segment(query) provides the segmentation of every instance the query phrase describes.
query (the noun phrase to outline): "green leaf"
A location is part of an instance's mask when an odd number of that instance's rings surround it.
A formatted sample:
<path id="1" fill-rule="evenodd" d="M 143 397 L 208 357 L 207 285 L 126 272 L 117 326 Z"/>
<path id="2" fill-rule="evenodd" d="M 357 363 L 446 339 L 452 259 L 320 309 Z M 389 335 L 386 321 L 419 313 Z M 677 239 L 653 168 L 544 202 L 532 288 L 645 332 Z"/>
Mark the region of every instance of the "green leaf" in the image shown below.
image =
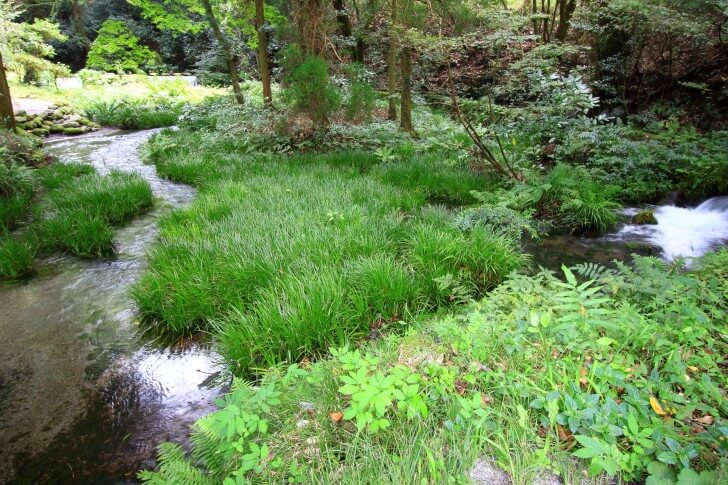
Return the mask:
<path id="1" fill-rule="evenodd" d="M 672 452 L 664 451 L 659 453 L 658 453 L 656 457 L 660 462 L 673 465 L 677 463 L 678 459 L 676 454 Z"/>

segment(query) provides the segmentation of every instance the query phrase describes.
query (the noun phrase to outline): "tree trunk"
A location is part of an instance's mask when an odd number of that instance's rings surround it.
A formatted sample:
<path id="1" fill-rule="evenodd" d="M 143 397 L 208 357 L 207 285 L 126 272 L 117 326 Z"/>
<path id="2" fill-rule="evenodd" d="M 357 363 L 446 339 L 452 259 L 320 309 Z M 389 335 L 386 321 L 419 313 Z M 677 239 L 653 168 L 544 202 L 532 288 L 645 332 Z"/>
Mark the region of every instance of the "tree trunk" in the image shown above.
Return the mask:
<path id="1" fill-rule="evenodd" d="M 244 104 L 244 97 L 240 87 L 238 71 L 233 58 L 231 46 L 227 38 L 221 29 L 218 21 L 214 14 L 210 0 L 200 0 L 203 6 L 209 23 L 221 51 L 224 57 L 229 70 L 234 94 L 238 104 Z"/>
<path id="2" fill-rule="evenodd" d="M 264 105 L 269 107 L 272 103 L 271 83 L 268 59 L 268 41 L 267 34 L 265 30 L 264 0 L 255 0 L 256 16 L 256 26 L 258 41 L 258 64 L 262 85 Z"/>
<path id="3" fill-rule="evenodd" d="M 9 86 L 6 77 L 5 70 L 1 52 L 0 55 L 0 126 L 13 131 L 15 130 L 15 122 Z"/>
<path id="4" fill-rule="evenodd" d="M 397 116 L 396 96 L 397 88 L 397 74 L 396 70 L 397 58 L 397 47 L 395 27 L 397 16 L 397 0 L 391 0 L 391 13 L 389 33 L 389 41 L 387 62 L 388 86 L 388 119 L 392 121 L 397 121 Z"/>
<path id="5" fill-rule="evenodd" d="M 294 8 L 293 20 L 297 31 L 297 40 L 304 53 L 308 56 L 322 56 L 325 49 L 327 40 L 325 3 L 321 0 L 296 0 L 293 2 Z"/>
<path id="6" fill-rule="evenodd" d="M 354 50 L 354 61 L 363 64 L 365 59 L 366 44 L 363 38 L 356 38 L 356 44 Z"/>
<path id="7" fill-rule="evenodd" d="M 400 124 L 400 129 L 407 132 L 414 132 L 412 121 L 412 91 L 411 93 L 412 48 L 408 46 L 402 48 L 401 53 L 401 102 L 400 109 L 401 113 Z"/>
<path id="8" fill-rule="evenodd" d="M 555 35 L 558 40 L 563 42 L 566 38 L 570 25 L 570 21 L 576 8 L 576 0 L 562 0 L 559 4 L 559 24 Z"/>
<path id="9" fill-rule="evenodd" d="M 351 37 L 352 31 L 351 22 L 348 15 L 344 4 L 344 0 L 333 0 L 332 5 L 336 13 L 337 22 L 339 25 L 339 32 L 341 36 L 346 37 Z"/>

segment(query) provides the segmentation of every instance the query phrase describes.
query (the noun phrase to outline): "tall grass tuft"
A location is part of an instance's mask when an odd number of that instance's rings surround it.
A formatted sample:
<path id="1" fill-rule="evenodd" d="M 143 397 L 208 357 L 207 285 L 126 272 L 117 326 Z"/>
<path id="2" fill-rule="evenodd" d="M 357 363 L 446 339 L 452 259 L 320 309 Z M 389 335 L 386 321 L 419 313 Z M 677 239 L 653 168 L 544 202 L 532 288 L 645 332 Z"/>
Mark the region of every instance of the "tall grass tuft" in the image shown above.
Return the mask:
<path id="1" fill-rule="evenodd" d="M 447 303 L 448 297 L 452 296 L 453 286 L 457 286 L 469 294 L 477 295 L 499 283 L 506 275 L 522 266 L 527 260 L 527 256 L 523 254 L 514 239 L 494 232 L 489 227 L 474 227 L 467 234 L 453 228 L 424 225 L 416 229 L 408 243 L 410 260 L 421 279 L 431 299 L 441 304 Z M 451 283 L 444 286 L 442 278 L 448 279 Z"/>
<path id="2" fill-rule="evenodd" d="M 171 126 L 175 124 L 182 112 L 183 104 L 178 102 L 149 103 L 139 100 L 126 100 L 122 101 L 97 101 L 86 106 L 85 114 L 96 123 L 106 126 L 113 126 L 128 129 L 147 129 Z"/>
<path id="3" fill-rule="evenodd" d="M 113 236 L 110 226 L 122 223 L 134 216 L 144 212 L 152 205 L 153 200 L 150 186 L 140 175 L 132 173 L 113 172 L 107 176 L 92 174 L 76 177 L 72 184 L 58 182 L 65 177 L 72 177 L 79 170 L 63 169 L 60 173 L 44 178 L 52 185 L 61 184 L 47 193 L 40 205 L 40 219 L 33 229 L 34 236 L 39 246 L 45 250 L 63 249 L 85 257 L 107 256 L 113 253 Z"/>
<path id="4" fill-rule="evenodd" d="M 0 279 L 14 279 L 27 276 L 33 273 L 34 269 L 34 261 L 35 251 L 33 247 L 27 243 L 15 240 L 8 236 L 0 235 Z"/>

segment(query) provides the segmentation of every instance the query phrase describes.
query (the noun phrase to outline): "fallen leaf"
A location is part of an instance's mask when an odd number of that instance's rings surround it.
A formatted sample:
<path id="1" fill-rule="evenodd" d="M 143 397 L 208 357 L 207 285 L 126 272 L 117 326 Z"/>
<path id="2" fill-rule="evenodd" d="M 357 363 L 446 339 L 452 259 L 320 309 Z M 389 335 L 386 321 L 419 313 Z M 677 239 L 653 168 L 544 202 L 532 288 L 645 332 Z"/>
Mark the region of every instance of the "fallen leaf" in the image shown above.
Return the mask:
<path id="1" fill-rule="evenodd" d="M 649 401 L 651 406 L 655 413 L 661 416 L 663 416 L 667 414 L 665 410 L 662 407 L 659 402 L 654 396 L 650 396 Z"/>
<path id="2" fill-rule="evenodd" d="M 338 422 L 342 420 L 343 418 L 343 413 L 339 412 L 333 412 L 329 414 L 330 418 L 333 422 Z"/>
<path id="3" fill-rule="evenodd" d="M 714 420 L 714 418 L 710 415 L 706 415 L 697 419 L 697 423 L 698 422 L 704 425 L 709 425 L 713 424 Z"/>
<path id="4" fill-rule="evenodd" d="M 461 380 L 457 380 L 454 384 L 455 389 L 457 393 L 462 397 L 465 393 L 467 389 L 467 384 Z"/>
<path id="5" fill-rule="evenodd" d="M 572 434 L 571 431 L 565 428 L 561 425 L 557 424 L 558 435 L 560 440 L 566 442 L 572 441 L 574 439 Z"/>

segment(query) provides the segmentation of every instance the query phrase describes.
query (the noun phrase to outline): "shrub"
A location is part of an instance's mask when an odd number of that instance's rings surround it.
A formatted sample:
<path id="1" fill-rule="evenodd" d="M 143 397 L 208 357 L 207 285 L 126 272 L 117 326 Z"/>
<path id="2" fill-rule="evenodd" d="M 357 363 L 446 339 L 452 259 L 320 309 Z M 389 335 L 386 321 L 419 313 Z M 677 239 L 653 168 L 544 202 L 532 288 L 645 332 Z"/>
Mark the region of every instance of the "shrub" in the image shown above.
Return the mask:
<path id="1" fill-rule="evenodd" d="M 88 54 L 86 68 L 109 72 L 139 72 L 155 68 L 159 63 L 159 56 L 149 48 L 139 44 L 139 38 L 132 33 L 123 20 L 106 20 L 101 26 Z"/>
<path id="2" fill-rule="evenodd" d="M 359 122 L 370 121 L 375 103 L 376 97 L 374 89 L 368 80 L 366 71 L 364 66 L 355 63 L 347 66 L 347 76 L 349 79 L 349 87 L 348 94 L 344 106 L 345 115 L 350 120 Z"/>
<path id="3" fill-rule="evenodd" d="M 341 104 L 340 96 L 336 88 L 330 82 L 327 62 L 318 56 L 311 56 L 302 60 L 286 78 L 287 84 L 284 93 L 286 98 L 295 109 L 308 115 L 313 122 L 320 126 L 328 125 L 330 116 Z"/>

